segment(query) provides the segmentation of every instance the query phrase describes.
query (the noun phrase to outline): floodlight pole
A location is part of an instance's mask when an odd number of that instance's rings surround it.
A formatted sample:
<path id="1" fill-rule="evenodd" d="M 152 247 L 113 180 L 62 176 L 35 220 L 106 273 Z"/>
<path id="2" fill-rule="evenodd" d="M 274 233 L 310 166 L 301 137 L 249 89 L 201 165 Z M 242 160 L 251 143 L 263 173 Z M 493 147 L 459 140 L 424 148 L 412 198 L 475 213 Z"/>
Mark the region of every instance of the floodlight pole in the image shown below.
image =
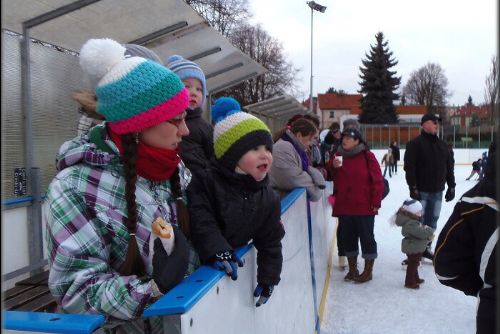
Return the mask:
<path id="1" fill-rule="evenodd" d="M 313 11 L 315 10 L 324 13 L 326 9 L 326 7 L 316 3 L 315 1 L 309 1 L 305 3 L 311 8 L 311 64 L 310 85 L 310 99 L 309 112 L 312 113 L 313 111 Z"/>
<path id="2" fill-rule="evenodd" d="M 310 101 L 309 112 L 312 113 L 313 111 L 313 8 L 311 5 L 311 50 L 310 69 Z"/>

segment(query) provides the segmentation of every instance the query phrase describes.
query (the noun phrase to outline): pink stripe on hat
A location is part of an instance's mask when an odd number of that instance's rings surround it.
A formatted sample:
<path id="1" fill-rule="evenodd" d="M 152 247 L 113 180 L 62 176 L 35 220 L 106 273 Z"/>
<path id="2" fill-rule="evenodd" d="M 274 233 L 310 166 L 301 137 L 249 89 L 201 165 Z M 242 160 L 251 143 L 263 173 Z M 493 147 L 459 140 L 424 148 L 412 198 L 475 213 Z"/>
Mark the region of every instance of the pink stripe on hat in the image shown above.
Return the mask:
<path id="1" fill-rule="evenodd" d="M 183 88 L 179 93 L 166 101 L 156 106 L 127 119 L 113 122 L 108 122 L 108 124 L 113 131 L 118 134 L 122 134 L 134 132 L 140 132 L 145 129 L 151 127 L 168 120 L 184 112 L 189 102 L 189 94 L 187 89 Z"/>

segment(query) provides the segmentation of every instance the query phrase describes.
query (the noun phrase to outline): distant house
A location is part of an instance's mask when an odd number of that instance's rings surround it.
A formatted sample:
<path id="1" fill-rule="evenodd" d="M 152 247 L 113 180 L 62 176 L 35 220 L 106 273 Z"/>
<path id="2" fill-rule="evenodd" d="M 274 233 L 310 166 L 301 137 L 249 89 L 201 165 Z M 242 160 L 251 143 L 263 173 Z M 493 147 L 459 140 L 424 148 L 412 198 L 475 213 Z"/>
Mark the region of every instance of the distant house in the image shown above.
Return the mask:
<path id="1" fill-rule="evenodd" d="M 346 94 L 327 93 L 318 95 L 317 99 L 313 97 L 313 110 L 320 120 L 322 128 L 328 128 L 333 122 L 337 122 L 342 126 L 343 121 L 350 118 L 358 119 L 358 118 L 361 113 L 361 94 Z M 420 105 L 396 105 L 396 111 L 399 115 L 400 123 L 415 123 L 419 124 L 421 118 L 427 111 L 427 107 Z M 302 104 L 309 108 L 309 98 Z"/>
<path id="2" fill-rule="evenodd" d="M 491 117 L 490 106 L 486 105 L 478 106 L 466 104 L 466 105 L 456 108 L 453 113 L 450 113 L 449 117 L 451 125 L 454 125 L 460 127 L 475 127 L 479 125 L 490 125 Z"/>

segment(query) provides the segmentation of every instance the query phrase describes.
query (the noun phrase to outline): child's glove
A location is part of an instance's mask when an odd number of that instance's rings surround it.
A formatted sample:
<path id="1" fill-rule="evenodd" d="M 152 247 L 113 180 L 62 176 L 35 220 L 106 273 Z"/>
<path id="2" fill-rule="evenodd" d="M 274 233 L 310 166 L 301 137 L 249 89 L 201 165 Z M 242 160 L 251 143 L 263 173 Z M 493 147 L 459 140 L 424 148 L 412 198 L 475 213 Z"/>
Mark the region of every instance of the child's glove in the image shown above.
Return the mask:
<path id="1" fill-rule="evenodd" d="M 333 209 L 335 205 L 336 200 L 336 196 L 332 194 L 328 196 L 327 199 L 328 202 L 332 208 Z"/>
<path id="2" fill-rule="evenodd" d="M 432 242 L 434 240 L 435 236 L 434 231 L 435 231 L 432 227 L 425 225 L 423 225 L 424 229 L 430 233 L 428 239 L 428 240 Z"/>
<path id="3" fill-rule="evenodd" d="M 259 297 L 259 298 L 256 303 L 256 307 L 258 307 L 266 303 L 269 299 L 273 291 L 274 287 L 273 285 L 262 284 L 258 284 L 254 292 L 254 297 Z"/>
<path id="4" fill-rule="evenodd" d="M 243 267 L 244 263 L 241 259 L 236 256 L 232 250 L 228 250 L 220 253 L 215 254 L 212 258 L 212 266 L 218 270 L 225 271 L 227 275 L 231 277 L 232 280 L 237 280 L 238 275 L 237 270 L 238 267 Z"/>

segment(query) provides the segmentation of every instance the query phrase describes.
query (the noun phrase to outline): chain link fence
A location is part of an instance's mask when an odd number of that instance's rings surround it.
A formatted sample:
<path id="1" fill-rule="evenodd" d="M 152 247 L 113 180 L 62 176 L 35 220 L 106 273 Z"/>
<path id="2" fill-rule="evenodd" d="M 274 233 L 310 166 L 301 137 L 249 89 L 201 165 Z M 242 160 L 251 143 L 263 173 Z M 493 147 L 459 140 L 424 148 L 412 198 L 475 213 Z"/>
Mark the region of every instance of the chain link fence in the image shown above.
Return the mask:
<path id="1" fill-rule="evenodd" d="M 400 148 L 406 148 L 406 143 L 420 134 L 421 128 L 420 123 L 409 123 L 407 124 L 387 124 L 383 125 L 375 124 L 361 124 L 361 130 L 366 141 L 369 145 L 371 149 L 383 149 L 388 148 L 395 140 Z M 454 148 L 482 148 L 487 149 L 490 143 L 497 138 L 498 132 L 498 126 L 491 124 L 480 124 L 476 126 L 470 126 L 462 127 L 455 125 L 445 125 L 440 126 L 439 137 L 448 143 L 452 144 Z"/>

